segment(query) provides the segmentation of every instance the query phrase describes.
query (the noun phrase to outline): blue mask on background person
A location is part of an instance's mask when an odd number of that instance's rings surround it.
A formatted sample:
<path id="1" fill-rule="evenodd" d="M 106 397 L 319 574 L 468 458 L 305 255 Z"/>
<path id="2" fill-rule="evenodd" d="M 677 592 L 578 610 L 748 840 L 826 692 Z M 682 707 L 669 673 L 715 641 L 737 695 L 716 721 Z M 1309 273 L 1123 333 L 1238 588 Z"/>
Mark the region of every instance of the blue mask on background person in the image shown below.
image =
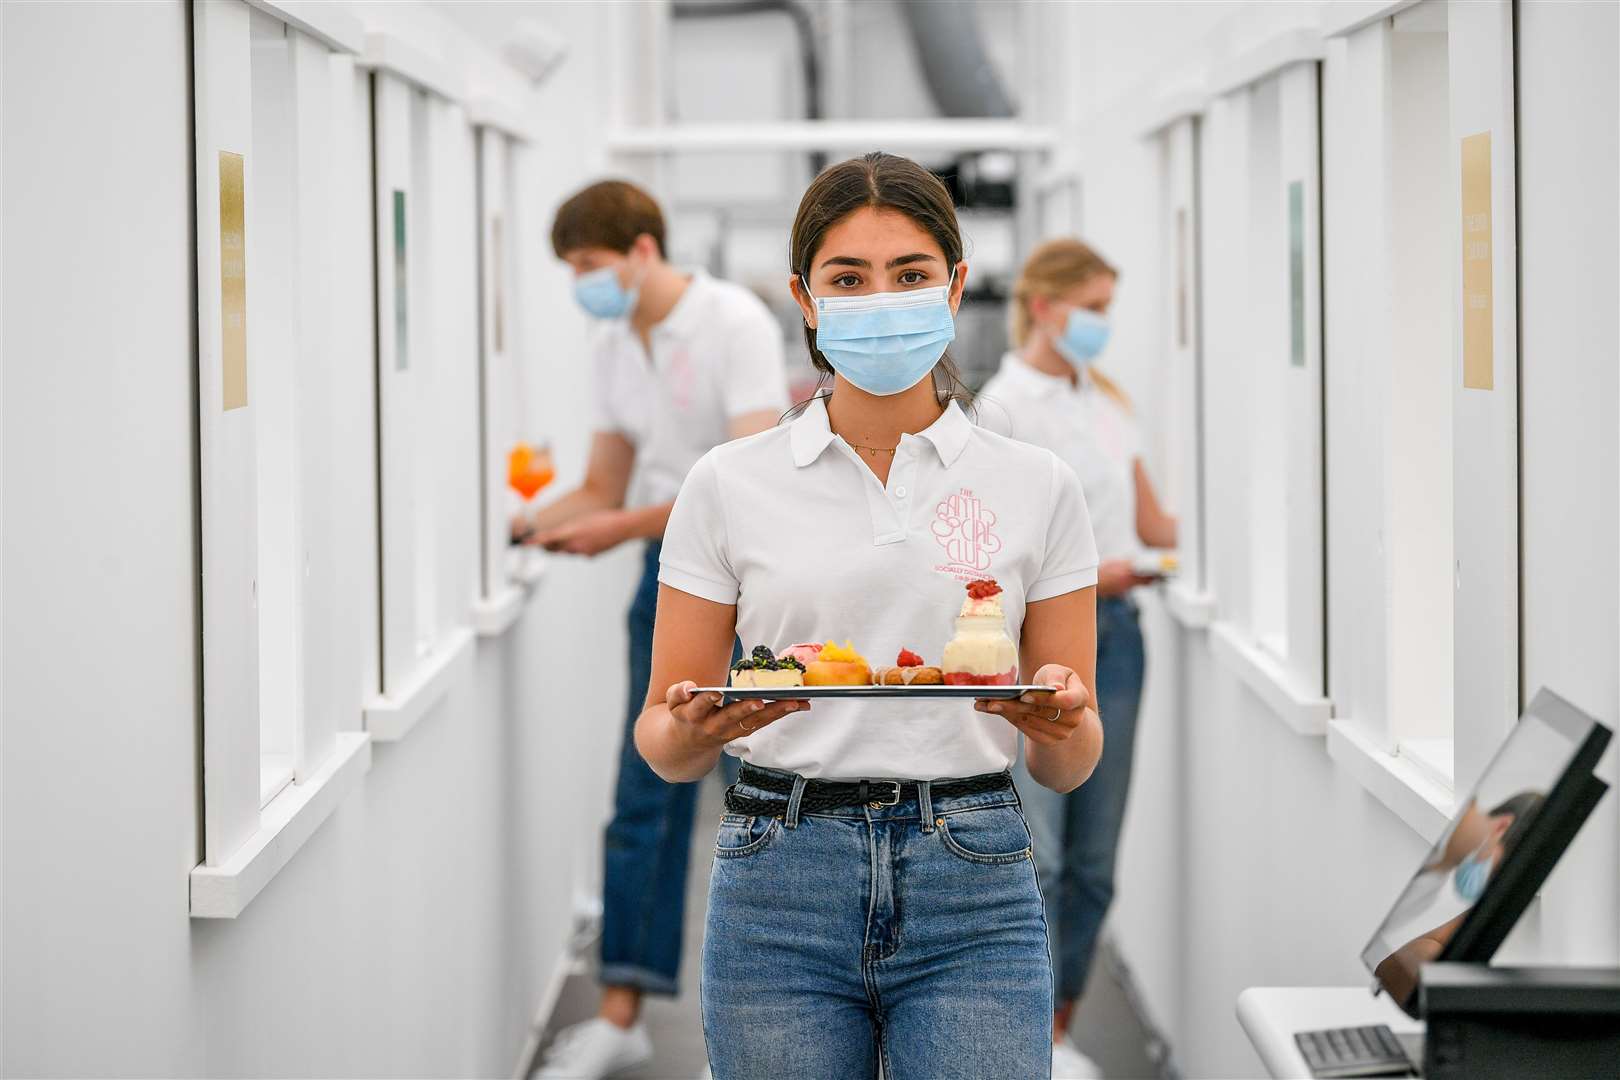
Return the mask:
<path id="1" fill-rule="evenodd" d="M 891 396 L 911 388 L 931 372 L 956 334 L 948 298 L 951 286 L 947 286 L 855 296 L 812 297 L 817 310 L 816 346 L 838 374 L 862 391 L 878 396 Z"/>
<path id="2" fill-rule="evenodd" d="M 1110 324 L 1105 317 L 1088 309 L 1075 307 L 1070 311 L 1063 333 L 1054 340 L 1054 344 L 1060 354 L 1078 369 L 1085 367 L 1103 350 L 1110 338 Z"/>
<path id="3" fill-rule="evenodd" d="M 615 267 L 602 267 L 575 277 L 574 292 L 576 300 L 587 313 L 598 319 L 620 319 L 628 316 L 634 310 L 640 286 L 627 288 L 620 284 Z"/>
<path id="4" fill-rule="evenodd" d="M 1488 882 L 1490 871 L 1490 860 L 1477 851 L 1468 856 L 1458 864 L 1454 873 L 1454 884 L 1460 896 L 1471 904 L 1477 902 L 1482 895 Z"/>

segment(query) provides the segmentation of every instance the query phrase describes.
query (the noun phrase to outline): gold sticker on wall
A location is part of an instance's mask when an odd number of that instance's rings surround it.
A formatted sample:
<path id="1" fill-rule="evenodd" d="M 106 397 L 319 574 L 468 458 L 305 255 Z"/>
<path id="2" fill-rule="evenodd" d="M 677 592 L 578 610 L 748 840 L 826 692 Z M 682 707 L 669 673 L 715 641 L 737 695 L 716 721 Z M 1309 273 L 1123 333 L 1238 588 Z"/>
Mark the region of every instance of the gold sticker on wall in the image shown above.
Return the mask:
<path id="1" fill-rule="evenodd" d="M 1463 384 L 1465 388 L 1490 390 L 1494 388 L 1491 187 L 1491 136 L 1489 131 L 1463 137 L 1461 144 L 1461 191 Z"/>
<path id="2" fill-rule="evenodd" d="M 247 371 L 244 160 L 241 154 L 219 151 L 219 198 L 221 315 L 223 410 L 230 410 L 246 406 L 248 402 Z"/>

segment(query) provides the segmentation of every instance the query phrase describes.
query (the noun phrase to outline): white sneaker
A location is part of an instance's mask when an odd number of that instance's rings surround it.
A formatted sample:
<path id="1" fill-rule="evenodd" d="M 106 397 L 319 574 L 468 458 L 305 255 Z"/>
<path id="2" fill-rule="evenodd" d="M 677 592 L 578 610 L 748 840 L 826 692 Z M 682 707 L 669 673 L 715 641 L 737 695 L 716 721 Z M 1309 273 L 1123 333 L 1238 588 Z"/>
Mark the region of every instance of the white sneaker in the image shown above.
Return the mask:
<path id="1" fill-rule="evenodd" d="M 1078 1048 L 1066 1035 L 1062 1040 L 1054 1043 L 1052 1075 L 1053 1080 L 1101 1080 L 1103 1074 L 1099 1066 Z"/>
<path id="2" fill-rule="evenodd" d="M 560 1032 L 549 1049 L 541 1066 L 532 1076 L 537 1080 L 597 1080 L 651 1061 L 652 1056 L 651 1043 L 644 1024 L 639 1022 L 626 1030 L 601 1017 L 568 1027 Z"/>

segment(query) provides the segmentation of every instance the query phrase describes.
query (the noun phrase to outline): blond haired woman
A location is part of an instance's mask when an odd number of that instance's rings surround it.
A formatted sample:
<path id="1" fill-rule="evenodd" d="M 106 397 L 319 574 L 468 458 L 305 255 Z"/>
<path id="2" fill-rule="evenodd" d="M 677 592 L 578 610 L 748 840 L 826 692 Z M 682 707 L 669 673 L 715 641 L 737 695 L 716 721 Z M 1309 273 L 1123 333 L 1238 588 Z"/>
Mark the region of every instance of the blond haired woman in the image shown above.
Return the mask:
<path id="1" fill-rule="evenodd" d="M 1103 756 L 1086 785 L 1066 795 L 1020 783 L 1033 836 L 1054 961 L 1055 988 L 1053 1076 L 1065 1080 L 1100 1075 L 1096 1066 L 1067 1038 L 1066 1031 L 1085 984 L 1103 919 L 1112 899 L 1117 846 L 1129 784 L 1136 722 L 1145 668 L 1144 648 L 1131 591 L 1148 581 L 1132 572 L 1132 558 L 1143 546 L 1174 547 L 1177 521 L 1161 509 L 1140 458 L 1140 436 L 1129 400 L 1095 363 L 1111 336 L 1107 317 L 1118 278 L 1116 270 L 1081 241 L 1065 238 L 1042 244 L 1028 259 L 1016 284 L 1011 314 L 1014 347 L 983 391 L 981 409 L 992 426 L 1007 425 L 1011 436 L 1052 450 L 1079 474 L 1092 518 L 1099 557 L 1096 689 L 1105 735 Z"/>

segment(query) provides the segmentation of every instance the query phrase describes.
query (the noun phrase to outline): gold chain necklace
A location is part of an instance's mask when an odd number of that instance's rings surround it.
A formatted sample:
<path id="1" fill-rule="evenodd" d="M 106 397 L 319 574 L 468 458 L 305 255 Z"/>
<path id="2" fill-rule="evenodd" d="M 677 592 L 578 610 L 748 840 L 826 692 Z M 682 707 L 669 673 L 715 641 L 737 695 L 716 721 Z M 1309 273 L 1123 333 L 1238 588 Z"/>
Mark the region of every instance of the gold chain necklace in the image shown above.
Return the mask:
<path id="1" fill-rule="evenodd" d="M 888 454 L 892 455 L 896 453 L 897 447 L 888 449 L 868 446 L 851 442 L 847 444 L 856 449 L 865 451 L 876 454 Z"/>

